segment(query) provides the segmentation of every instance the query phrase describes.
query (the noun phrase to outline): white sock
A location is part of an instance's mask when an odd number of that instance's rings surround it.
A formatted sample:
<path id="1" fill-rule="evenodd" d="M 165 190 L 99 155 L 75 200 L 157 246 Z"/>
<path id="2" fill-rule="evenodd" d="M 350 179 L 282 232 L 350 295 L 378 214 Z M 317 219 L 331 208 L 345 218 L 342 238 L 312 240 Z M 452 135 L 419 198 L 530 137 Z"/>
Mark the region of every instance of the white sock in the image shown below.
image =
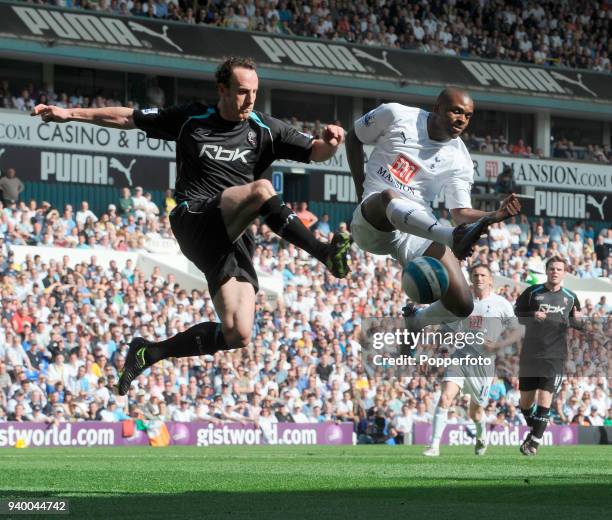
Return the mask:
<path id="1" fill-rule="evenodd" d="M 439 447 L 440 441 L 445 428 L 448 416 L 448 409 L 442 408 L 440 406 L 436 407 L 436 408 L 433 420 L 433 429 L 431 447 Z"/>
<path id="2" fill-rule="evenodd" d="M 461 318 L 455 315 L 450 310 L 446 309 L 440 299 L 427 307 L 418 311 L 415 316 L 417 327 L 421 329 L 427 326 L 444 323 L 452 323 L 460 320 Z"/>
<path id="3" fill-rule="evenodd" d="M 484 414 L 482 414 L 480 420 L 478 421 L 473 421 L 475 422 L 476 434 L 476 438 L 481 441 L 484 440 L 485 424 L 484 418 Z"/>
<path id="4" fill-rule="evenodd" d="M 395 228 L 406 233 L 430 239 L 436 242 L 452 247 L 453 243 L 453 238 L 452 233 L 455 228 L 440 225 L 436 219 L 421 205 L 408 199 L 398 198 L 394 198 L 388 205 L 386 209 L 386 214 L 388 219 Z"/>

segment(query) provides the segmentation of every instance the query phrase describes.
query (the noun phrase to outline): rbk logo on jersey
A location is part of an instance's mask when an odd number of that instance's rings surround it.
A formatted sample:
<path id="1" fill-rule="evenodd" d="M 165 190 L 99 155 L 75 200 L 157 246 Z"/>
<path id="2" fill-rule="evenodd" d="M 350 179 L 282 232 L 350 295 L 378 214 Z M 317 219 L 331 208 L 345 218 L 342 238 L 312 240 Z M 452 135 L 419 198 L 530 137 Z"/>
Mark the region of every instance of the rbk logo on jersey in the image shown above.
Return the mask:
<path id="1" fill-rule="evenodd" d="M 565 307 L 558 306 L 547 304 L 540 304 L 538 310 L 538 311 L 543 312 L 547 314 L 557 314 L 557 313 L 561 314 L 565 311 Z"/>
<path id="2" fill-rule="evenodd" d="M 233 149 L 227 149 L 217 145 L 206 144 L 203 145 L 199 155 L 201 157 L 204 155 L 211 159 L 227 162 L 232 162 L 240 159 L 245 164 L 247 163 L 246 156 L 251 150 L 246 150 L 240 151 L 239 148 Z"/>
<path id="3" fill-rule="evenodd" d="M 408 185 L 414 176 L 420 169 L 418 165 L 414 163 L 406 156 L 402 154 L 399 154 L 393 163 L 389 168 L 389 171 L 401 184 Z"/>

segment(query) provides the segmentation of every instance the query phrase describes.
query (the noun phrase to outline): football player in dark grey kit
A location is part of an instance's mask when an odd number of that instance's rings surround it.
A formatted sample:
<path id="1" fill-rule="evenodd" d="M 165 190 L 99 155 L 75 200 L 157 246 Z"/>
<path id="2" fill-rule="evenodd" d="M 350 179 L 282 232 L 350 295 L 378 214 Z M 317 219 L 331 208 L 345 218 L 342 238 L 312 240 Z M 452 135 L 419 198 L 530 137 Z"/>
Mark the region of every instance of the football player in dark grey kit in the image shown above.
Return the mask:
<path id="1" fill-rule="evenodd" d="M 177 177 L 175 196 L 178 204 L 169 217 L 173 232 L 183 253 L 205 274 L 211 296 L 221 323 L 202 322 L 166 340 L 155 343 L 137 337 L 130 343 L 125 366 L 118 385 L 119 394 L 125 395 L 134 379 L 145 369 L 160 360 L 170 357 L 196 356 L 247 346 L 251 338 L 258 281 L 252 261 L 255 246 L 253 237 L 247 227 L 258 216 L 276 233 L 321 261 L 337 277 L 345 277 L 349 271 L 346 256 L 351 241 L 347 233 L 337 233 L 330 244 L 319 241 L 300 221 L 275 192 L 270 182 L 260 177 L 275 159 L 289 159 L 306 163 L 325 161 L 334 155 L 344 138 L 344 129 L 331 124 L 324 129 L 321 140 L 299 132 L 284 122 L 254 110 L 259 79 L 253 61 L 248 58 L 229 58 L 218 67 L 216 74 L 219 97 L 218 104 L 207 106 L 197 103 L 164 109 L 135 110 L 121 107 L 90 109 L 63 109 L 55 106 L 39 105 L 32 112 L 46 121 L 61 122 L 76 121 L 123 129 L 141 128 L 152 138 L 176 141 Z"/>
<path id="2" fill-rule="evenodd" d="M 546 264 L 547 281 L 543 284 L 534 285 L 525 290 L 518 298 L 515 307 L 515 312 L 520 321 L 526 328 L 520 359 L 519 378 L 520 406 L 527 423 L 531 427 L 531 431 L 521 446 L 521 452 L 525 455 L 535 455 L 541 442 L 548 423 L 553 395 L 561 384 L 567 352 L 567 331 L 569 327 L 582 328 L 580 308 L 580 304 L 576 294 L 562 286 L 568 264 L 563 258 L 556 256 L 550 258 Z"/>

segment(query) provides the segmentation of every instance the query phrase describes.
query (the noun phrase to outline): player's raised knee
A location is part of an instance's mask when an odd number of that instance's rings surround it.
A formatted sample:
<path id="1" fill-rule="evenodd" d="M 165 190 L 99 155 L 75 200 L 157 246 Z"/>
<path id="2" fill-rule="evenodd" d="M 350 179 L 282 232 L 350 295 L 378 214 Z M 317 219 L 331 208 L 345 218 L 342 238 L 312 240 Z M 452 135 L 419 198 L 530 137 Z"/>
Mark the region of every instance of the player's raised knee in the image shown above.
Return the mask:
<path id="1" fill-rule="evenodd" d="M 259 179 L 253 183 L 252 194 L 259 202 L 263 203 L 271 197 L 275 195 L 275 192 L 272 184 L 269 180 L 265 179 Z"/>
<path id="2" fill-rule="evenodd" d="M 474 302 L 472 298 L 462 298 L 457 300 L 454 311 L 455 315 L 462 318 L 466 318 L 470 316 L 474 309 Z"/>
<path id="3" fill-rule="evenodd" d="M 400 196 L 397 192 L 392 189 L 386 189 L 382 191 L 381 190 L 380 195 L 381 199 L 385 207 L 395 198 L 401 197 Z"/>
<path id="4" fill-rule="evenodd" d="M 472 313 L 474 309 L 474 303 L 473 299 L 469 293 L 468 294 L 457 296 L 452 297 L 454 298 L 448 298 L 444 301 L 444 305 L 448 311 L 449 311 L 455 316 L 461 318 L 465 318 L 469 317 Z"/>

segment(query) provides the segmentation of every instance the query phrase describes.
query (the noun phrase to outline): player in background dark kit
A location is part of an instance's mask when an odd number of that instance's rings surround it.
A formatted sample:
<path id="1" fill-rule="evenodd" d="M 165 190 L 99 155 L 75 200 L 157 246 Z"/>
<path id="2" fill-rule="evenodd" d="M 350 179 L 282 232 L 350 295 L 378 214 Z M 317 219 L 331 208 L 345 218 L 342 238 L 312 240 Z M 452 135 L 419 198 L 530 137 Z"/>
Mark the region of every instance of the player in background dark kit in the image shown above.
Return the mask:
<path id="1" fill-rule="evenodd" d="M 32 115 L 40 115 L 44 121 L 62 122 L 77 121 L 123 129 L 141 128 L 149 137 L 176 141 L 177 175 L 175 194 L 177 205 L 170 215 L 172 229 L 183 253 L 204 272 L 220 323 L 208 322 L 197 324 L 171 338 L 156 343 L 140 338 L 132 339 L 118 387 L 119 394 L 126 395 L 132 381 L 145 369 L 160 360 L 170 357 L 198 356 L 247 346 L 251 340 L 258 280 L 252 261 L 255 240 L 247 227 L 258 216 L 278 235 L 306 251 L 325 264 L 337 278 L 348 274 L 346 254 L 351 242 L 348 234 L 336 234 L 330 244 L 318 241 L 274 191 L 271 182 L 259 178 L 275 159 L 289 159 L 306 163 L 325 161 L 334 155 L 344 138 L 342 127 L 330 125 L 325 128 L 322 139 L 315 139 L 270 116 L 253 110 L 258 88 L 258 78 L 253 61 L 248 58 L 229 58 L 218 67 L 216 75 L 219 97 L 217 105 L 205 106 L 198 103 L 165 109 L 134 110 L 129 108 L 67 109 L 44 105 L 36 106 Z"/>
<path id="2" fill-rule="evenodd" d="M 520 403 L 521 410 L 531 431 L 519 449 L 525 455 L 536 455 L 549 420 L 552 397 L 561 384 L 567 351 L 567 328 L 582 328 L 580 308 L 580 304 L 576 294 L 562 286 L 566 271 L 567 263 L 563 258 L 556 256 L 549 259 L 546 264 L 547 283 L 531 286 L 518 297 L 515 307 L 515 312 L 520 321 L 526 328 L 520 359 L 519 377 Z"/>

